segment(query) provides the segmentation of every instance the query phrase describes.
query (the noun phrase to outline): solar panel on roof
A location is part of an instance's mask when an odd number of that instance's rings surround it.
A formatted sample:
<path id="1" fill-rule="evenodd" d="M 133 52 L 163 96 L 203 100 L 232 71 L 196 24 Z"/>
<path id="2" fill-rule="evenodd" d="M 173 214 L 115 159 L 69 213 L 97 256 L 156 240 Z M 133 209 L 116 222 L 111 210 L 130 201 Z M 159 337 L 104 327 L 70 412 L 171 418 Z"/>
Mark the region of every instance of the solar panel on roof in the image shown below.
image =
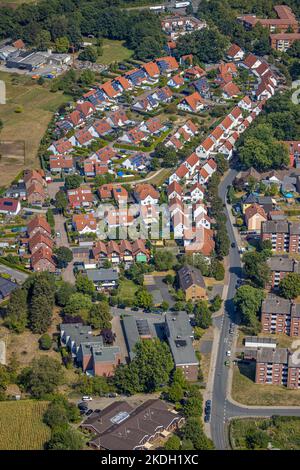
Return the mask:
<path id="1" fill-rule="evenodd" d="M 128 412 L 124 411 L 123 412 L 121 411 L 116 415 L 109 420 L 114 424 L 119 424 L 125 420 L 130 416 Z"/>

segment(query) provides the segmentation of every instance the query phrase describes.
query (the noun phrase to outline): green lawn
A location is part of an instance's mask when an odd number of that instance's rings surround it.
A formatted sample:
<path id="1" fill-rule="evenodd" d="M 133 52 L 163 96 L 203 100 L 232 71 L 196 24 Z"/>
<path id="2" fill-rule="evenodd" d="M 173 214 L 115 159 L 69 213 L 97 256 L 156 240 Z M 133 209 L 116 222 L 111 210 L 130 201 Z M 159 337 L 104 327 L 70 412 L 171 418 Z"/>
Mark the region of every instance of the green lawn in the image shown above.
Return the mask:
<path id="1" fill-rule="evenodd" d="M 39 166 L 36 156 L 40 141 L 44 134 L 51 118 L 53 114 L 62 103 L 67 102 L 70 98 L 60 92 L 55 93 L 51 93 L 49 89 L 50 85 L 50 81 L 46 81 L 44 85 L 40 86 L 32 78 L 28 76 L 12 74 L 4 72 L 0 72 L 0 80 L 4 80 L 6 87 L 6 104 L 0 107 L 0 118 L 3 122 L 3 129 L 1 133 L 1 139 L 12 143 L 11 149 L 2 150 L 3 155 L 19 156 L 19 151 L 15 143 L 15 150 L 13 142 L 18 141 L 24 143 L 25 161 L 25 167 Z M 19 173 L 22 168 L 10 164 L 0 175 L 0 185 L 4 185 L 8 183 Z M 15 112 L 19 107 L 22 112 Z"/>
<path id="2" fill-rule="evenodd" d="M 130 50 L 123 45 L 124 41 L 104 39 L 103 44 L 103 52 L 102 56 L 98 57 L 97 63 L 110 64 L 114 62 L 120 62 L 128 59 L 133 55 L 133 51 Z"/>
<path id="3" fill-rule="evenodd" d="M 257 384 L 254 382 L 255 374 L 255 364 L 247 365 L 241 364 L 238 366 L 234 366 L 232 389 L 232 398 L 237 401 L 245 405 L 262 406 L 299 406 L 300 402 L 300 390 L 294 390 L 288 389 L 284 386 L 266 385 Z"/>
<path id="4" fill-rule="evenodd" d="M 250 437 L 258 433 L 261 435 L 261 445 L 254 445 L 255 450 L 256 448 L 265 449 L 270 448 L 284 450 L 300 450 L 300 418 L 296 417 L 278 417 L 272 419 L 260 418 L 235 419 L 230 422 L 230 439 L 231 445 L 234 450 L 244 450 L 253 449 L 253 444 L 251 445 Z"/>
<path id="5" fill-rule="evenodd" d="M 28 400 L 22 400 L 20 401 L 6 401 L 0 402 L 0 450 L 42 450 L 46 441 L 50 439 L 50 428 L 42 422 L 43 415 L 48 406 L 47 402 Z"/>
<path id="6" fill-rule="evenodd" d="M 138 290 L 138 286 L 132 281 L 127 279 L 124 279 L 120 281 L 118 289 L 118 297 L 121 303 L 124 301 L 129 300 L 127 301 L 131 303 L 129 304 L 133 304 L 135 297 L 136 291 Z"/>

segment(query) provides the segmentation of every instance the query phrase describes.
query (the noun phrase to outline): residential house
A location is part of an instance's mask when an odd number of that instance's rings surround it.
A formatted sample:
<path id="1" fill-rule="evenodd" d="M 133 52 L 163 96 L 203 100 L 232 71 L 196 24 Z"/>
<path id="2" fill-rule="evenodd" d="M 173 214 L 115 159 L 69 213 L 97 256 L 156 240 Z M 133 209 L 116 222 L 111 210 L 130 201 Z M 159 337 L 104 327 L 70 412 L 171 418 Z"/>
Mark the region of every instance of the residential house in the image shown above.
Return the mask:
<path id="1" fill-rule="evenodd" d="M 204 109 L 205 102 L 201 96 L 198 92 L 195 92 L 190 95 L 183 98 L 181 102 L 177 105 L 178 109 L 188 112 L 195 113 L 200 111 Z"/>
<path id="2" fill-rule="evenodd" d="M 260 232 L 261 230 L 261 223 L 267 220 L 267 215 L 264 210 L 263 207 L 256 203 L 251 205 L 245 210 L 245 220 L 247 227 L 248 231 L 255 231 Z"/>
<path id="3" fill-rule="evenodd" d="M 151 185 L 146 183 L 141 183 L 143 184 L 139 184 L 135 187 L 134 194 L 135 199 L 142 205 L 154 205 L 158 203 L 159 198 L 159 194 L 157 190 Z"/>
<path id="4" fill-rule="evenodd" d="M 36 272 L 46 271 L 51 272 L 55 272 L 56 267 L 55 266 L 55 262 L 53 258 L 52 249 L 42 246 L 38 249 L 33 253 L 32 253 L 30 261 L 31 261 L 31 265 L 32 269 Z"/>
<path id="5" fill-rule="evenodd" d="M 83 186 L 81 187 L 76 189 L 72 189 L 67 191 L 67 194 L 69 205 L 72 209 L 84 207 L 86 208 L 90 208 L 93 204 L 94 200 L 94 197 L 92 192 L 89 186 Z"/>
<path id="6" fill-rule="evenodd" d="M 226 53 L 227 58 L 230 60 L 237 61 L 241 61 L 244 57 L 245 53 L 244 52 L 238 45 L 234 44 L 232 44 Z"/>
<path id="7" fill-rule="evenodd" d="M 20 212 L 21 208 L 21 206 L 20 201 L 14 198 L 4 197 L 5 198 L 0 198 L 0 212 L 1 214 L 10 215 L 16 215 Z"/>
<path id="8" fill-rule="evenodd" d="M 51 228 L 45 217 L 42 215 L 37 215 L 32 219 L 30 220 L 27 226 L 27 232 L 29 236 L 29 237 L 33 237 L 36 233 L 41 232 L 39 233 L 43 234 L 49 238 L 51 237 Z"/>
<path id="9" fill-rule="evenodd" d="M 262 303 L 261 310 L 261 316 L 262 332 L 277 334 L 285 334 L 289 336 L 300 336 L 300 304 L 294 302 L 290 300 L 279 297 L 273 294 L 269 294 Z"/>
<path id="10" fill-rule="evenodd" d="M 73 157 L 69 155 L 62 155 L 56 154 L 58 155 L 50 155 L 49 159 L 50 171 L 53 173 L 72 173 L 74 170 L 74 164 Z"/>
<path id="11" fill-rule="evenodd" d="M 300 274 L 300 264 L 298 260 L 291 258 L 287 256 L 273 256 L 266 261 L 271 272 L 270 278 L 268 282 L 268 288 L 271 289 L 278 288 L 280 282 L 287 274 L 291 273 L 295 273 Z"/>
<path id="12" fill-rule="evenodd" d="M 101 269 L 89 269 L 87 272 L 87 276 L 89 280 L 93 281 L 95 286 L 98 291 L 104 290 L 108 290 L 117 288 L 118 284 L 118 280 L 119 278 L 117 270 L 109 268 L 110 269 L 99 268 Z"/>
<path id="13" fill-rule="evenodd" d="M 80 235 L 88 233 L 96 233 L 97 227 L 97 221 L 93 213 L 89 213 L 87 214 L 74 214 L 72 218 L 72 223 L 74 230 L 80 234 Z"/>
<path id="14" fill-rule="evenodd" d="M 190 266 L 184 266 L 178 270 L 178 280 L 180 289 L 184 292 L 186 301 L 192 300 L 193 301 L 197 301 L 201 299 L 205 299 L 207 298 L 205 282 L 201 273 L 200 270 Z"/>

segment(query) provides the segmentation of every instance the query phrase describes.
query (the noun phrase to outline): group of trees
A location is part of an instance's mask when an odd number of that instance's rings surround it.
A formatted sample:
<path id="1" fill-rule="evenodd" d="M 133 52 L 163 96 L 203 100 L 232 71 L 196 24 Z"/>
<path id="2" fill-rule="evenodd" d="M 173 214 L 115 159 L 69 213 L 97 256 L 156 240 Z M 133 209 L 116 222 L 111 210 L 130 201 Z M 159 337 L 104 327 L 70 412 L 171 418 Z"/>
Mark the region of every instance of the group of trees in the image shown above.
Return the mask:
<path id="1" fill-rule="evenodd" d="M 104 38 L 124 40 L 127 46 L 135 52 L 135 56 L 142 60 L 152 59 L 159 56 L 165 41 L 165 37 L 162 32 L 159 17 L 150 11 L 122 10 L 118 7 L 118 3 L 107 0 L 95 0 L 91 1 L 85 0 L 65 0 L 61 2 L 57 0 L 49 2 L 43 0 L 35 4 L 24 4 L 13 10 L 4 7 L 1 12 L 0 27 L 0 37 L 22 38 L 25 42 L 31 46 L 44 49 L 54 45 L 55 49 L 60 52 L 66 52 L 71 46 L 78 50 L 81 44 L 83 36 L 93 35 L 98 38 Z M 83 51 L 84 60 L 86 60 L 87 51 Z"/>
<path id="2" fill-rule="evenodd" d="M 188 54 L 193 54 L 193 57 L 200 63 L 217 63 L 223 58 L 224 52 L 229 46 L 229 40 L 215 28 L 211 28 L 209 29 L 205 29 L 199 30 L 187 35 L 181 36 L 179 38 L 176 45 L 176 53 L 178 57 Z"/>
<path id="3" fill-rule="evenodd" d="M 45 333 L 51 324 L 52 318 L 52 313 L 55 301 L 55 284 L 54 277 L 50 274 L 46 272 L 38 274 L 34 274 L 27 279 L 21 288 L 12 292 L 10 299 L 8 303 L 5 315 L 5 325 L 9 328 L 19 333 L 23 332 L 27 325 L 35 333 Z"/>
<path id="4" fill-rule="evenodd" d="M 249 285 L 243 285 L 237 289 L 234 299 L 234 304 L 236 309 L 241 317 L 241 321 L 244 326 L 248 327 L 253 334 L 257 334 L 260 330 L 259 314 L 261 306 L 262 301 L 265 295 L 263 290 Z"/>

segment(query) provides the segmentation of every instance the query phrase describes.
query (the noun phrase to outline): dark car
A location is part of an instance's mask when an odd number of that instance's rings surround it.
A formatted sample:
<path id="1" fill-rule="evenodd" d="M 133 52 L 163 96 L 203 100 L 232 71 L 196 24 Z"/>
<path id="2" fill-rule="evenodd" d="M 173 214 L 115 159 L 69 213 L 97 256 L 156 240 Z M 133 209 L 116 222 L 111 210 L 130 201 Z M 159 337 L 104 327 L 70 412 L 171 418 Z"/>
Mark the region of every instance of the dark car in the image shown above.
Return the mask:
<path id="1" fill-rule="evenodd" d="M 210 414 L 206 414 L 204 418 L 204 422 L 207 423 L 210 421 Z"/>
<path id="2" fill-rule="evenodd" d="M 131 310 L 133 311 L 137 311 L 140 309 L 137 307 L 132 307 Z"/>
<path id="3" fill-rule="evenodd" d="M 93 410 L 91 409 L 87 409 L 89 410 L 85 413 L 87 415 L 85 416 L 90 416 L 93 412 Z"/>
<path id="4" fill-rule="evenodd" d="M 81 402 L 77 405 L 79 409 L 79 410 L 83 410 L 87 411 L 88 409 L 88 405 L 86 403 L 82 402 Z"/>
<path id="5" fill-rule="evenodd" d="M 236 247 L 236 243 L 234 242 L 232 242 L 231 245 L 232 248 L 235 248 Z"/>
<path id="6" fill-rule="evenodd" d="M 205 411 L 206 413 L 210 412 L 211 408 L 211 404 L 212 404 L 211 400 L 207 400 L 205 404 Z"/>

